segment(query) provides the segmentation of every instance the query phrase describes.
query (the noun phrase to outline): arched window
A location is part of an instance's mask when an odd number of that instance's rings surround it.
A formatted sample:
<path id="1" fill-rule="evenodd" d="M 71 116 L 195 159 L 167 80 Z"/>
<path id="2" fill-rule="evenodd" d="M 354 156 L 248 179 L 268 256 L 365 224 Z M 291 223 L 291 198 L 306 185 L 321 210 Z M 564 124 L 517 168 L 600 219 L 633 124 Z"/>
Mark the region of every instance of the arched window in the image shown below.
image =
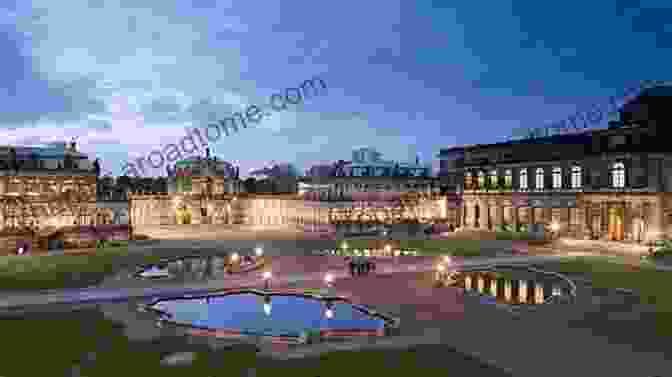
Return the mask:
<path id="1" fill-rule="evenodd" d="M 473 174 L 470 172 L 466 172 L 465 175 L 465 189 L 469 189 L 467 190 L 473 189 Z"/>
<path id="2" fill-rule="evenodd" d="M 559 167 L 554 167 L 552 171 L 552 179 L 553 187 L 554 189 L 558 189 L 562 188 L 562 169 Z"/>
<path id="3" fill-rule="evenodd" d="M 537 168 L 536 171 L 536 176 L 535 183 L 536 189 L 540 190 L 544 188 L 544 172 L 543 168 Z"/>
<path id="4" fill-rule="evenodd" d="M 618 162 L 612 165 L 612 183 L 613 187 L 617 188 L 621 188 L 625 187 L 625 167 L 622 162 Z"/>
<path id="5" fill-rule="evenodd" d="M 574 166 L 572 167 L 571 180 L 571 187 L 575 189 L 581 188 L 582 184 L 582 168 L 579 166 Z"/>
<path id="6" fill-rule="evenodd" d="M 485 176 L 483 171 L 479 171 L 478 174 L 478 187 L 482 189 L 483 188 L 485 187 Z"/>
<path id="7" fill-rule="evenodd" d="M 520 174 L 519 187 L 522 189 L 527 189 L 528 187 L 528 180 L 527 169 L 525 168 L 520 170 Z"/>
<path id="8" fill-rule="evenodd" d="M 504 182 L 506 188 L 511 188 L 512 186 L 512 170 L 508 169 L 505 171 Z"/>
<path id="9" fill-rule="evenodd" d="M 496 187 L 497 185 L 497 174 L 496 170 L 492 170 L 489 175 L 489 183 L 491 186 L 492 187 Z"/>

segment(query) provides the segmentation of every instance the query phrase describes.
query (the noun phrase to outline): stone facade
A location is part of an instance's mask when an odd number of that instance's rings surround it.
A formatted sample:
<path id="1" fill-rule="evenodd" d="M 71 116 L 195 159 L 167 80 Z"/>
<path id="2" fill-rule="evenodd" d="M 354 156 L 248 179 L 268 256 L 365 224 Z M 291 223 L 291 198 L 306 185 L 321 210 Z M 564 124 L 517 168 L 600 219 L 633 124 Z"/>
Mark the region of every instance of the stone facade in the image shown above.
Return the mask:
<path id="1" fill-rule="evenodd" d="M 536 141 L 514 142 L 463 147 L 463 159 L 459 173 L 454 168 L 451 174 L 461 174 L 464 181 L 460 188 L 464 203 L 461 222 L 464 227 L 495 230 L 501 225 L 509 225 L 518 229 L 521 224 L 540 224 L 562 236 L 586 239 L 644 242 L 669 237 L 672 231 L 672 153 L 643 150 L 656 139 L 645 126 L 591 131 L 584 134 L 555 136 Z"/>

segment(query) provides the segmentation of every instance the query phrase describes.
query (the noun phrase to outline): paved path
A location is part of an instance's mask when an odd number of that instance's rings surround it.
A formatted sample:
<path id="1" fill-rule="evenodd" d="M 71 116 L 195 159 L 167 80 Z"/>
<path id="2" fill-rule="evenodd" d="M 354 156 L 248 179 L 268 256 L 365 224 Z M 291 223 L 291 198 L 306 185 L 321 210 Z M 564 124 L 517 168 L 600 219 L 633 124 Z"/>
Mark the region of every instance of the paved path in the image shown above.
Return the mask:
<path id="1" fill-rule="evenodd" d="M 56 290 L 44 293 L 7 294 L 0 299 L 0 308 L 21 307 L 31 305 L 96 302 L 123 301 L 133 298 L 153 298 L 177 296 L 185 294 L 200 295 L 211 291 L 229 288 L 257 286 L 262 286 L 261 271 L 241 276 L 233 276 L 226 280 L 218 280 L 205 283 L 187 285 L 183 284 L 166 284 L 162 287 L 142 288 L 93 288 Z M 476 258 L 464 260 L 455 260 L 454 268 L 492 264 L 517 263 L 537 263 L 561 259 L 561 256 L 525 256 L 523 257 L 485 258 Z M 376 274 L 389 274 L 401 272 L 417 272 L 434 270 L 437 259 L 429 258 L 423 258 L 419 263 L 397 264 L 384 264 L 377 267 Z M 324 271 L 319 272 L 299 273 L 274 276 L 272 283 L 277 285 L 290 284 L 306 281 L 318 281 L 324 279 Z M 336 280 L 348 277 L 348 272 L 341 270 L 331 273 Z"/>

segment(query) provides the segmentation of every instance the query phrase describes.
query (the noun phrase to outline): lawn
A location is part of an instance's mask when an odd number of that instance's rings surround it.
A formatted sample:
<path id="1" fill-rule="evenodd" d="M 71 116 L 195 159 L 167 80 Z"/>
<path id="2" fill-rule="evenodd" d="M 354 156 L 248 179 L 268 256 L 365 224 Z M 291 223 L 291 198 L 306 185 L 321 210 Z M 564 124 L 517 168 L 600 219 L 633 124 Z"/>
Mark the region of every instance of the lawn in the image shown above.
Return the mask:
<path id="1" fill-rule="evenodd" d="M 245 376 L 249 368 L 256 368 L 256 376 L 321 377 L 352 375 L 365 376 L 369 375 L 404 376 L 416 372 L 435 372 L 444 375 L 451 370 L 459 371 L 457 375 L 492 376 L 507 376 L 503 372 L 484 365 L 445 346 L 418 346 L 408 350 L 368 351 L 340 351 L 301 360 L 282 361 L 258 358 L 255 353 L 247 350 L 210 351 L 206 346 L 191 344 L 183 337 L 167 337 L 154 341 L 128 341 L 121 326 L 94 310 L 79 310 L 65 313 L 36 313 L 14 318 L 0 318 L 0 331 L 7 346 L 3 349 L 0 376 L 7 377 L 40 376 L 63 376 L 74 365 L 80 365 L 81 376 L 93 377 L 114 376 L 162 376 L 167 377 L 190 376 Z M 197 357 L 192 365 L 173 367 L 160 365 L 161 357 L 176 352 L 196 352 Z M 95 353 L 95 358 L 86 358 L 88 353 Z"/>
<path id="2" fill-rule="evenodd" d="M 455 256 L 468 257 L 481 255 L 481 240 L 475 240 L 454 239 L 446 240 L 401 240 L 383 241 L 376 239 L 355 239 L 346 241 L 349 249 L 366 249 L 383 248 L 388 242 L 394 250 L 396 248 L 417 250 L 423 255 L 444 255 L 449 254 Z M 341 246 L 342 241 L 337 245 Z"/>
<path id="3" fill-rule="evenodd" d="M 76 255 L 0 256 L 0 291 L 48 289 L 75 287 L 84 287 L 98 283 L 106 274 L 110 274 L 122 267 L 134 263 L 156 261 L 159 257 L 142 255 L 142 256 L 129 257 L 128 246 L 123 244 L 116 247 L 112 246 L 97 250 L 93 253 Z"/>
<path id="4" fill-rule="evenodd" d="M 579 257 L 565 260 L 553 265 L 553 270 L 563 273 L 585 275 L 592 280 L 594 286 L 600 288 L 624 288 L 636 290 L 644 303 L 652 304 L 656 309 L 656 317 L 657 333 L 661 335 L 672 336 L 672 297 L 668 288 L 672 285 L 672 272 L 655 271 L 650 264 L 645 262 L 638 265 L 624 263 L 620 258 L 588 257 Z"/>

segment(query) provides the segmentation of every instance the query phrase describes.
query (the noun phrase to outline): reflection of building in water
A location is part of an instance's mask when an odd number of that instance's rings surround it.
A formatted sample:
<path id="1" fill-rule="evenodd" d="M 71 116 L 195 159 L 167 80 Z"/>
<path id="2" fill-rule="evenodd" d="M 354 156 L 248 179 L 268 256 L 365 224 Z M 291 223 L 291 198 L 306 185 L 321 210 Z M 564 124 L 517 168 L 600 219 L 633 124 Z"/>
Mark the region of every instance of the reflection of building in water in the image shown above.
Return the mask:
<path id="1" fill-rule="evenodd" d="M 499 277 L 496 273 L 489 271 L 485 272 L 475 272 L 461 273 L 457 278 L 457 285 L 463 287 L 466 291 L 470 291 L 474 290 L 478 293 L 495 297 L 500 301 L 513 304 L 542 304 L 552 295 L 556 296 L 569 294 L 569 287 L 565 287 L 565 284 L 557 281 L 539 281 L 524 279 L 511 279 Z M 476 285 L 474 288 L 474 281 Z"/>

